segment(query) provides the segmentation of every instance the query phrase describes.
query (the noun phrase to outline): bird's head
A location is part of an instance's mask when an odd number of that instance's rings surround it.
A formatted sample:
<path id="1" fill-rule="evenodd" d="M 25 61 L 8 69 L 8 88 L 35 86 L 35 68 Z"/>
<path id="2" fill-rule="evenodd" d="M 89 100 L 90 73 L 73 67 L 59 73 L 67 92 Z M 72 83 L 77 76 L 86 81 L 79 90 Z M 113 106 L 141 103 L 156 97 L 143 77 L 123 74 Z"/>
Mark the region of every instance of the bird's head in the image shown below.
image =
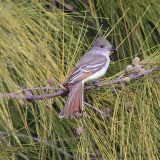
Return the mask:
<path id="1" fill-rule="evenodd" d="M 93 44 L 93 48 L 97 50 L 99 50 L 106 53 L 106 54 L 110 55 L 112 51 L 115 51 L 117 49 L 113 49 L 109 41 L 107 40 L 103 37 L 98 37 Z"/>

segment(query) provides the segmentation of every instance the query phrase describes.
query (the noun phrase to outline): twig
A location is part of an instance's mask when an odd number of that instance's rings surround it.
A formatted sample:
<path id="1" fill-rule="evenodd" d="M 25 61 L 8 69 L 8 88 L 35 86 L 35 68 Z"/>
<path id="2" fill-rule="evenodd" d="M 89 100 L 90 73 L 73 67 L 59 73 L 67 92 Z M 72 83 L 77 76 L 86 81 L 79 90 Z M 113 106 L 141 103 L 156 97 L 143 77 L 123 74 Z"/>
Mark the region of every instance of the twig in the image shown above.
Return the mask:
<path id="1" fill-rule="evenodd" d="M 48 99 L 59 96 L 63 96 L 67 94 L 67 92 L 63 91 L 58 92 L 49 94 L 42 95 L 38 95 L 34 96 L 36 95 L 29 96 L 28 95 L 25 99 L 29 101 L 33 101 L 38 100 Z"/>
<path id="2" fill-rule="evenodd" d="M 107 115 L 97 108 L 93 106 L 86 102 L 84 102 L 84 104 L 95 110 L 101 114 L 105 116 L 107 116 Z"/>
<path id="3" fill-rule="evenodd" d="M 22 91 L 27 91 L 40 90 L 47 90 L 45 91 L 52 90 L 62 90 L 62 88 L 54 87 L 44 86 L 46 87 L 40 87 L 28 88 L 20 90 Z"/>
<path id="4" fill-rule="evenodd" d="M 111 81 L 111 86 L 116 96 L 118 96 L 118 93 L 114 86 L 112 82 Z"/>

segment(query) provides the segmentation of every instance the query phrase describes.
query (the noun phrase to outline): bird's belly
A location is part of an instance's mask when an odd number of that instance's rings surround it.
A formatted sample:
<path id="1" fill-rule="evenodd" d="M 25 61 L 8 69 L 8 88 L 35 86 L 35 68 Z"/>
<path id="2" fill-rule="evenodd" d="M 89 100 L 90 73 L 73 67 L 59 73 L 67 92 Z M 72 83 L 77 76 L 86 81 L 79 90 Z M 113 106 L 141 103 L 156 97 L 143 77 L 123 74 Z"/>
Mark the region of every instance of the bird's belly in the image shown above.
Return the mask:
<path id="1" fill-rule="evenodd" d="M 110 63 L 106 64 L 103 68 L 92 75 L 88 77 L 84 80 L 84 83 L 91 80 L 95 80 L 102 77 L 103 76 L 104 76 L 108 68 L 109 64 Z"/>

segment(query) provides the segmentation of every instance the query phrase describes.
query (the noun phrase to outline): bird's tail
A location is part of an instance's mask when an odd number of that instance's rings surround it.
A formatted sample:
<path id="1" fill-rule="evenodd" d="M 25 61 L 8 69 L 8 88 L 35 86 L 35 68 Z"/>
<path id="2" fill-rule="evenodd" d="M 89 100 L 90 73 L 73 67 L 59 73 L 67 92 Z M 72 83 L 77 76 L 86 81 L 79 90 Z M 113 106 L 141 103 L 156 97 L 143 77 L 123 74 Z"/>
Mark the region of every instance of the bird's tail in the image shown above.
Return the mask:
<path id="1" fill-rule="evenodd" d="M 83 93 L 84 95 L 83 86 L 84 86 L 82 81 L 78 82 L 74 84 L 71 87 L 70 85 L 70 90 L 67 101 L 64 107 L 60 113 L 59 116 L 61 118 L 68 118 L 74 115 L 78 115 L 76 116 L 80 115 L 78 116 L 82 115 L 83 105 Z"/>

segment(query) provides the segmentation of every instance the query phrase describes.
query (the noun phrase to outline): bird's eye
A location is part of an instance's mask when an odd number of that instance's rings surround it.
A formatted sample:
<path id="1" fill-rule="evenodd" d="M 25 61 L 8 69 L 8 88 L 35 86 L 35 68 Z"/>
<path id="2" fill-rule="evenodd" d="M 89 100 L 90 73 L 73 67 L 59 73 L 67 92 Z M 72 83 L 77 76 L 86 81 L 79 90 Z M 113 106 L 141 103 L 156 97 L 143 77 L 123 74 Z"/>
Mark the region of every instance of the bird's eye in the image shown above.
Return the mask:
<path id="1" fill-rule="evenodd" d="M 105 46 L 102 45 L 99 47 L 103 48 Z"/>

